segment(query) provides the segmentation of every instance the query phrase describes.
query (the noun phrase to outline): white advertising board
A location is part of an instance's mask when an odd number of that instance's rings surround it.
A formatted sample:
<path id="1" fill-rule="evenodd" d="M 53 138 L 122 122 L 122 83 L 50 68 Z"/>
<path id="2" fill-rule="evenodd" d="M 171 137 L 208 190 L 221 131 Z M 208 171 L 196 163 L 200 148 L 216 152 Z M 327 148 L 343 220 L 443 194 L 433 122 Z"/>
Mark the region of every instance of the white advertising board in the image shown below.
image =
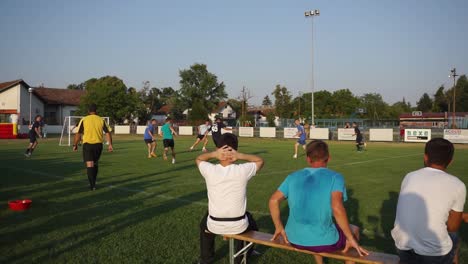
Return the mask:
<path id="1" fill-rule="evenodd" d="M 274 127 L 260 127 L 260 137 L 268 137 L 272 138 L 276 137 L 276 128 Z"/>
<path id="2" fill-rule="evenodd" d="M 297 138 L 296 136 L 297 132 L 297 128 L 284 128 L 284 138 Z"/>
<path id="3" fill-rule="evenodd" d="M 329 139 L 329 129 L 327 128 L 311 128 L 310 131 L 310 139 L 314 139 L 327 140 Z"/>
<path id="4" fill-rule="evenodd" d="M 191 126 L 179 126 L 179 133 L 177 134 L 182 135 L 193 135 L 193 127 Z"/>
<path id="5" fill-rule="evenodd" d="M 226 133 L 230 133 L 234 132 L 232 131 L 232 127 L 228 126 L 225 128 L 231 129 L 231 130 L 227 130 L 223 128 L 222 127 L 221 132 L 222 134 Z"/>
<path id="6" fill-rule="evenodd" d="M 444 129 L 444 139 L 446 139 L 453 143 L 457 143 L 468 144 L 468 130 L 466 129 Z"/>
<path id="7" fill-rule="evenodd" d="M 130 126 L 122 126 L 116 125 L 114 128 L 115 131 L 113 132 L 116 134 L 130 134 Z"/>
<path id="8" fill-rule="evenodd" d="M 147 126 L 137 126 L 137 130 L 136 133 L 141 135 L 144 134 Z"/>
<path id="9" fill-rule="evenodd" d="M 254 135 L 254 131 L 253 127 L 239 127 L 239 137 L 253 137 Z"/>
<path id="10" fill-rule="evenodd" d="M 405 129 L 405 142 L 424 142 L 424 143 L 430 140 L 431 138 L 431 130 L 429 129 Z"/>
<path id="11" fill-rule="evenodd" d="M 353 134 L 355 133 L 354 128 L 338 128 L 338 140 L 345 140 L 354 141 L 356 140 L 356 136 Z"/>
<path id="12" fill-rule="evenodd" d="M 369 140 L 372 141 L 393 141 L 393 129 L 369 129 Z"/>

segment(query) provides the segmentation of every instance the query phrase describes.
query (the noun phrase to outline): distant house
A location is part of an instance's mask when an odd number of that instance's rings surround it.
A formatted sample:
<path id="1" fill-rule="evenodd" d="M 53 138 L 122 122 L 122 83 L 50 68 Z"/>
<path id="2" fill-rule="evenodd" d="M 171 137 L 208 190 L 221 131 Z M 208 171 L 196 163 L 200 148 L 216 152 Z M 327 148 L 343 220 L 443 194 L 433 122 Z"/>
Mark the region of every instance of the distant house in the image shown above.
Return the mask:
<path id="1" fill-rule="evenodd" d="M 458 128 L 468 128 L 468 112 L 456 112 L 455 115 L 455 120 L 454 120 L 451 112 L 439 113 L 423 113 L 419 111 L 416 111 L 412 113 L 404 113 L 399 116 L 400 125 L 402 125 L 407 128 L 447 128 L 451 127 L 453 121 Z"/>
<path id="2" fill-rule="evenodd" d="M 37 115 L 44 115 L 44 121 L 49 125 L 62 125 L 65 116 L 73 115 L 78 108 L 81 96 L 85 95 L 85 91 L 79 90 L 58 89 L 41 87 L 35 88 L 29 85 L 22 79 L 0 83 L 0 122 L 11 122 L 12 117 L 16 117 L 18 125 L 28 125 L 33 118 Z"/>
<path id="3" fill-rule="evenodd" d="M 221 117 L 225 120 L 227 121 L 230 120 L 236 120 L 237 116 L 236 112 L 234 110 L 230 104 L 226 102 L 220 102 L 215 109 L 212 110 L 208 117 L 210 118 L 213 122 L 217 116 Z"/>
<path id="4" fill-rule="evenodd" d="M 38 87 L 40 88 L 35 88 L 33 93 L 40 97 L 44 103 L 44 118 L 48 125 L 62 125 L 63 121 L 66 116 L 73 116 L 78 108 L 80 101 L 81 96 L 85 95 L 85 91 L 81 90 L 75 90 L 52 88 Z"/>
<path id="5" fill-rule="evenodd" d="M 22 124 L 27 125 L 37 114 L 44 115 L 44 101 L 40 97 L 33 93 L 31 95 L 29 91 L 33 92 L 32 87 L 22 80 L 21 79 L 12 81 L 0 83 L 0 122 L 10 122 L 13 117 L 20 126 Z"/>

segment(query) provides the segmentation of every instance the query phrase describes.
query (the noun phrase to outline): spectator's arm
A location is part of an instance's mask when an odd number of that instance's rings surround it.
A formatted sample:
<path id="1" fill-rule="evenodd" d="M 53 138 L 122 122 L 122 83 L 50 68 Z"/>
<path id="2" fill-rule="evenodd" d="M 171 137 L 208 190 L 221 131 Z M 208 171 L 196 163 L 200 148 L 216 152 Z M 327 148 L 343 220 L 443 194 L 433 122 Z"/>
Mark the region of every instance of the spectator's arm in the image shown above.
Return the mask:
<path id="1" fill-rule="evenodd" d="M 332 208 L 334 217 L 336 222 L 343 232 L 347 240 L 346 246 L 343 252 L 345 252 L 351 247 L 356 249 L 360 256 L 368 255 L 368 252 L 360 246 L 354 237 L 350 229 L 347 214 L 345 209 L 343 205 L 343 193 L 335 190 L 332 194 Z"/>
<path id="2" fill-rule="evenodd" d="M 264 160 L 260 157 L 255 155 L 240 153 L 236 151 L 233 149 L 230 150 L 230 151 L 232 155 L 232 161 L 234 162 L 237 160 L 243 160 L 248 162 L 252 162 L 256 164 L 256 172 L 257 172 L 262 168 L 264 164 Z"/>
<path id="3" fill-rule="evenodd" d="M 468 213 L 464 213 L 463 212 L 462 217 L 463 222 L 468 223 Z"/>
<path id="4" fill-rule="evenodd" d="M 270 197 L 269 202 L 269 208 L 271 217 L 275 227 L 275 232 L 272 238 L 272 240 L 274 240 L 278 238 L 280 235 L 285 243 L 289 243 L 283 224 L 281 220 L 280 203 L 285 200 L 285 196 L 284 195 L 281 191 L 278 190 Z"/>
<path id="5" fill-rule="evenodd" d="M 457 212 L 453 210 L 450 210 L 447 222 L 447 228 L 448 232 L 457 232 L 460 227 L 462 220 L 465 220 L 464 213 L 462 212 Z"/>

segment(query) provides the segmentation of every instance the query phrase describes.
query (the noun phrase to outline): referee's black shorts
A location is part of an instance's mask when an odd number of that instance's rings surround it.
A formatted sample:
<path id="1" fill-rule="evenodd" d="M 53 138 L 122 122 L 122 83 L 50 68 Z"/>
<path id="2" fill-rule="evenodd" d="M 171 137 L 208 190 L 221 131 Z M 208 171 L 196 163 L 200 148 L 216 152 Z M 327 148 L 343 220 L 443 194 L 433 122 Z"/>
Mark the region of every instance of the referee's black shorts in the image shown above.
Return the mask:
<path id="1" fill-rule="evenodd" d="M 362 143 L 363 139 L 362 134 L 358 134 L 356 137 L 356 143 Z"/>
<path id="2" fill-rule="evenodd" d="M 214 143 L 217 148 L 221 148 L 223 146 L 220 146 L 221 142 L 220 143 L 221 139 L 221 136 L 214 136 L 213 134 L 212 138 Z"/>
<path id="3" fill-rule="evenodd" d="M 83 146 L 83 158 L 84 162 L 91 161 L 98 162 L 100 158 L 102 152 L 103 146 L 103 144 L 101 143 L 94 144 L 84 143 Z"/>
<path id="4" fill-rule="evenodd" d="M 35 143 L 37 140 L 37 136 L 35 132 L 29 132 L 28 134 L 30 141 L 30 143 Z"/>

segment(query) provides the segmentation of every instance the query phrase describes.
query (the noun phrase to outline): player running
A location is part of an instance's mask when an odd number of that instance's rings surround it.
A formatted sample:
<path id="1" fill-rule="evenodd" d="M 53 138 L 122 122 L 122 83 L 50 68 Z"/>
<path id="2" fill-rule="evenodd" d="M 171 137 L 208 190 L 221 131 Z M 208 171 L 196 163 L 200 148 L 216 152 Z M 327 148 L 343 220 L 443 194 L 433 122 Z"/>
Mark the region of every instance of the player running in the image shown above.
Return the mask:
<path id="1" fill-rule="evenodd" d="M 161 135 L 163 138 L 164 151 L 163 156 L 164 160 L 167 160 L 167 153 L 169 148 L 171 148 L 172 160 L 172 164 L 176 164 L 175 163 L 176 154 L 174 150 L 175 145 L 174 140 L 174 135 L 178 135 L 172 126 L 172 119 L 168 117 L 166 120 L 165 124 L 161 127 Z"/>
<path id="2" fill-rule="evenodd" d="M 365 144 L 363 142 L 363 137 L 359 128 L 356 122 L 353 122 L 352 126 L 353 126 L 355 132 L 353 136 L 356 136 L 356 145 L 357 151 L 361 152 L 363 150 L 363 146 L 365 146 Z"/>
<path id="3" fill-rule="evenodd" d="M 42 138 L 41 131 L 42 116 L 38 114 L 35 118 L 33 123 L 29 131 L 29 136 L 30 142 L 28 147 L 24 155 L 27 157 L 31 157 L 33 151 L 34 151 L 38 144 L 37 137 Z"/>
<path id="4" fill-rule="evenodd" d="M 157 157 L 157 156 L 154 152 L 156 148 L 157 145 L 156 140 L 155 127 L 157 123 L 155 119 L 152 119 L 149 123 L 145 130 L 144 136 L 144 140 L 148 148 L 148 158 Z"/>
<path id="5" fill-rule="evenodd" d="M 206 146 L 208 142 L 208 138 L 207 135 L 211 126 L 210 125 L 210 120 L 206 120 L 205 123 L 197 127 L 197 138 L 195 142 L 190 148 L 190 150 L 192 150 L 202 141 L 204 142 L 202 150 L 203 152 L 207 152 Z"/>
<path id="6" fill-rule="evenodd" d="M 214 144 L 215 144 L 216 148 L 220 148 L 223 146 L 220 146 L 220 141 L 222 134 L 222 129 L 224 128 L 225 130 L 232 131 L 232 128 L 227 128 L 225 124 L 223 123 L 221 118 L 219 117 L 217 117 L 215 121 L 217 121 L 211 126 L 212 127 L 208 130 L 212 132 L 212 136 Z"/>
<path id="7" fill-rule="evenodd" d="M 302 145 L 302 147 L 305 151 L 306 139 L 306 133 L 303 125 L 301 124 L 299 119 L 296 119 L 295 122 L 296 127 L 298 131 L 297 132 L 295 136 L 299 138 L 295 144 L 295 153 L 293 156 L 294 159 L 297 159 L 299 145 Z"/>

